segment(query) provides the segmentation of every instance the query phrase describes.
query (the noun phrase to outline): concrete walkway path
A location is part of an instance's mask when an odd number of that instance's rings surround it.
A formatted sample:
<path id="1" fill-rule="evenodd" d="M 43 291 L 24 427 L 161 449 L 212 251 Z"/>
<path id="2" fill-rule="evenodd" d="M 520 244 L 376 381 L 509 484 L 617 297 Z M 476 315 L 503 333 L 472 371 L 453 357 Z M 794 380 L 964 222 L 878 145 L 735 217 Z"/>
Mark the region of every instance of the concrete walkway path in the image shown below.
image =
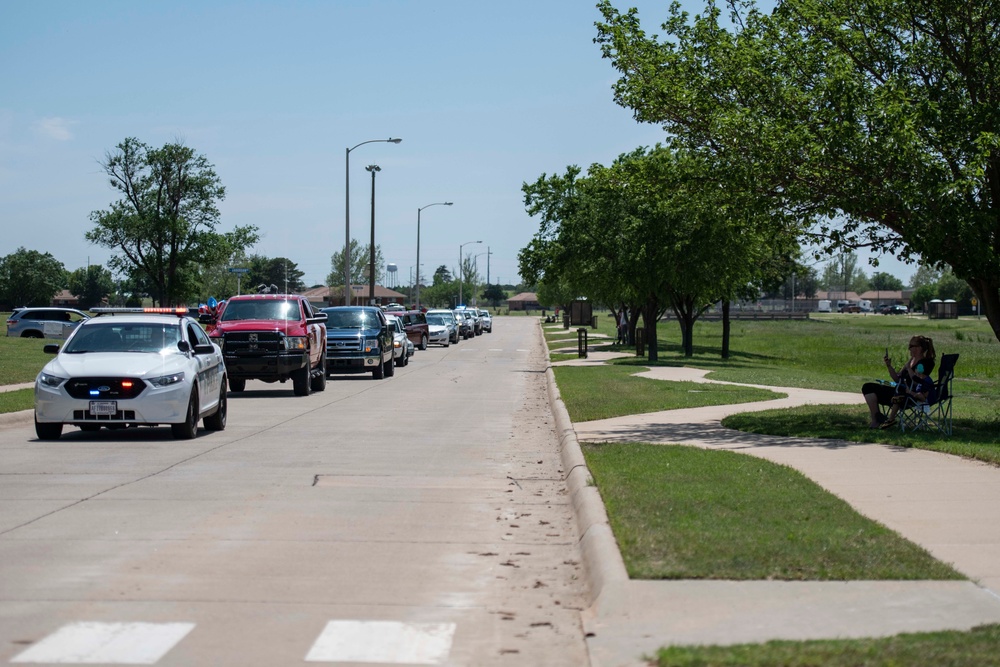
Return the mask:
<path id="1" fill-rule="evenodd" d="M 580 530 L 594 598 L 587 622 L 592 665 L 645 665 L 644 658 L 666 644 L 723 644 L 788 639 L 886 636 L 906 632 L 959 629 L 1000 622 L 1000 468 L 957 457 L 901 447 L 840 441 L 753 435 L 722 428 L 720 420 L 728 414 L 808 404 L 859 404 L 859 420 L 865 418 L 861 394 L 765 386 L 788 397 L 771 401 L 652 413 L 567 425 L 572 435 L 563 434 L 565 457 L 571 465 L 578 442 L 647 442 L 733 450 L 793 467 L 870 518 L 886 525 L 968 576 L 968 582 L 924 581 L 792 582 L 766 581 L 629 581 L 602 508 L 589 507 L 584 483 L 570 486 L 578 492 Z M 710 382 L 700 369 L 657 367 L 638 374 L 653 379 Z M 568 417 L 554 388 L 557 422 Z M 590 359 L 561 362 L 555 366 L 599 363 L 592 353 Z"/>

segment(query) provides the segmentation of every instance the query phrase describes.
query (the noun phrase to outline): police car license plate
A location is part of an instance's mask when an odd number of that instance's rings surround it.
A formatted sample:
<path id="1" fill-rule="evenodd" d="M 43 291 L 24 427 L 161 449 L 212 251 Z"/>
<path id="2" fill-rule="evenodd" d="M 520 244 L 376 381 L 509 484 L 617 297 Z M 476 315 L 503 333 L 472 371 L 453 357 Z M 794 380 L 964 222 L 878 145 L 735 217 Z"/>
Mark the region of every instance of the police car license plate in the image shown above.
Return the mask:
<path id="1" fill-rule="evenodd" d="M 117 413 L 117 401 L 91 401 L 89 405 L 89 413 L 92 415 L 113 415 Z"/>

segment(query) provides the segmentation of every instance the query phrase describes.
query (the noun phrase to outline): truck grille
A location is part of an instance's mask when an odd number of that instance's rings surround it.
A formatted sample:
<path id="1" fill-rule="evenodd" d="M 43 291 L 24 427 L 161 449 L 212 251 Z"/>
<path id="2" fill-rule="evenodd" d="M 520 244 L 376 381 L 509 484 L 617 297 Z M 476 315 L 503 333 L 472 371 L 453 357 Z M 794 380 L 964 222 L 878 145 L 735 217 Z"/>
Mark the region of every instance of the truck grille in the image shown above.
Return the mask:
<path id="1" fill-rule="evenodd" d="M 356 353 L 362 350 L 362 340 L 358 338 L 342 339 L 327 338 L 327 356 L 334 357 L 346 353 Z"/>
<path id="2" fill-rule="evenodd" d="M 284 349 L 283 336 L 280 332 L 235 332 L 225 334 L 225 345 L 224 349 L 227 355 L 232 354 L 258 355 L 263 354 L 276 354 Z"/>

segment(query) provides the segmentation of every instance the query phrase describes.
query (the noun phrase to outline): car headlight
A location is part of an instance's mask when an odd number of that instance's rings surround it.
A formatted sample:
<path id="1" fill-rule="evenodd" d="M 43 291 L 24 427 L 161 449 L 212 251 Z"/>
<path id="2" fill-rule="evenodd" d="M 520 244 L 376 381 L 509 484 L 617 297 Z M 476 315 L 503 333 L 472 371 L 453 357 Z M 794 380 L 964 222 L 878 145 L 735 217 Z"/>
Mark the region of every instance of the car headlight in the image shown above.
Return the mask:
<path id="1" fill-rule="evenodd" d="M 159 387 L 166 387 L 183 381 L 186 376 L 183 372 L 174 373 L 149 379 L 147 381 L 154 386 Z"/>
<path id="2" fill-rule="evenodd" d="M 393 341 L 394 348 L 400 348 L 401 346 L 401 345 L 400 341 L 396 340 Z"/>
<path id="3" fill-rule="evenodd" d="M 365 341 L 365 352 L 377 352 L 379 349 L 379 343 L 378 339 L 370 339 Z"/>
<path id="4" fill-rule="evenodd" d="M 52 388 L 56 388 L 66 381 L 66 378 L 64 378 L 43 372 L 41 372 L 38 377 L 38 381 L 41 385 Z"/>
<path id="5" fill-rule="evenodd" d="M 306 350 L 306 337 L 290 337 L 284 337 L 285 350 Z"/>

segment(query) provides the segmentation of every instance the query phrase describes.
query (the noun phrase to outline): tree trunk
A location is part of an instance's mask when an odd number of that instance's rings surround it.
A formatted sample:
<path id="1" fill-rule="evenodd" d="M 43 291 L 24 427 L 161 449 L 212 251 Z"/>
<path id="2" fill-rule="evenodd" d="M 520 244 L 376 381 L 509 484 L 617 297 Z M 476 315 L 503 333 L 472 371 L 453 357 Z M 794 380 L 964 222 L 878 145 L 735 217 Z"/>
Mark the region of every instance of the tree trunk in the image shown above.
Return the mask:
<path id="1" fill-rule="evenodd" d="M 646 336 L 646 342 L 648 349 L 648 361 L 653 362 L 658 361 L 658 352 L 656 327 L 657 319 L 659 314 L 658 301 L 655 296 L 648 296 L 645 307 L 644 320 Z"/>
<path id="2" fill-rule="evenodd" d="M 730 335 L 731 331 L 730 310 L 730 300 L 724 297 L 722 305 L 723 326 L 722 337 L 722 358 L 728 361 L 730 354 Z"/>
<path id="3" fill-rule="evenodd" d="M 633 346 L 636 344 L 636 339 L 635 334 L 639 319 L 642 315 L 642 307 L 634 306 L 630 309 L 631 315 L 629 316 L 628 335 L 628 345 Z"/>
<path id="4" fill-rule="evenodd" d="M 1000 279 L 979 279 L 968 281 L 979 302 L 980 312 L 986 316 L 996 338 L 1000 341 Z"/>

